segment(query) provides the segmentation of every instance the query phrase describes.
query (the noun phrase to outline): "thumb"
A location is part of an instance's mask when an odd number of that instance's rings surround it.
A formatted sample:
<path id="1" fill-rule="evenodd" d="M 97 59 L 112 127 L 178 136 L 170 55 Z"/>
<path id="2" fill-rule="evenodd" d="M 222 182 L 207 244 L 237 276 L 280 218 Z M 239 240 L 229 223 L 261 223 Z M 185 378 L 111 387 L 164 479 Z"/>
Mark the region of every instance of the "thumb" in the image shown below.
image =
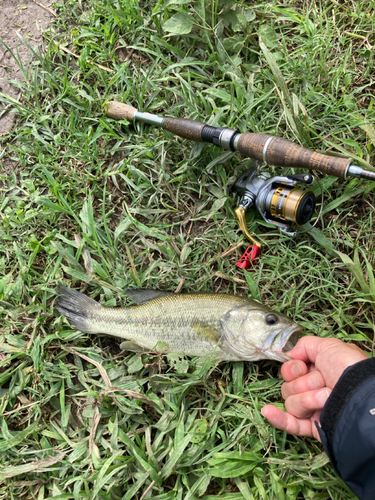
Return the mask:
<path id="1" fill-rule="evenodd" d="M 288 355 L 294 359 L 301 360 L 306 363 L 315 363 L 317 355 L 321 350 L 324 344 L 327 343 L 328 339 L 312 336 L 305 336 L 300 338 L 294 348 L 288 352 Z"/>

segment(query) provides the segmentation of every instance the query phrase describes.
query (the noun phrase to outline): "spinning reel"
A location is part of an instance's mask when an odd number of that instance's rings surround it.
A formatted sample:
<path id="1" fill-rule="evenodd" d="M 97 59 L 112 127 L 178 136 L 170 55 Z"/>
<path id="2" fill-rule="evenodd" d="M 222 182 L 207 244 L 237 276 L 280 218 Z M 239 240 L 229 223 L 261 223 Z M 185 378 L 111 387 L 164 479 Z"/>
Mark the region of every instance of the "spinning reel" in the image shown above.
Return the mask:
<path id="1" fill-rule="evenodd" d="M 301 174 L 271 177 L 265 173 L 258 173 L 261 162 L 256 162 L 255 166 L 250 168 L 238 178 L 232 189 L 242 197 L 240 204 L 235 210 L 235 214 L 240 227 L 246 237 L 255 245 L 261 248 L 261 244 L 248 232 L 246 224 L 246 211 L 254 205 L 264 220 L 276 226 L 282 231 L 290 236 L 294 236 L 298 228 L 311 220 L 315 210 L 316 200 L 314 193 L 310 190 L 304 190 L 295 186 L 298 182 L 310 187 L 314 182 L 314 177 L 310 174 Z"/>

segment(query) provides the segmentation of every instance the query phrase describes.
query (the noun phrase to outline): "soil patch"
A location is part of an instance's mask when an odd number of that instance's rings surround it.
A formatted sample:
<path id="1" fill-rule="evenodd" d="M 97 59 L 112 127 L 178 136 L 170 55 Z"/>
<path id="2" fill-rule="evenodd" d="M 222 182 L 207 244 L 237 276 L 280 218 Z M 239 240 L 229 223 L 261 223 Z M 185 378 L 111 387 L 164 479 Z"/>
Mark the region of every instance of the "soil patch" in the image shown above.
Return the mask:
<path id="1" fill-rule="evenodd" d="M 31 0 L 0 0 L 0 40 L 8 46 L 11 51 L 21 60 L 23 65 L 26 67 L 31 57 L 30 49 L 20 41 L 18 34 L 34 49 L 41 47 L 43 39 L 43 33 L 48 27 L 52 19 L 52 15 L 47 9 L 42 6 L 49 7 L 50 3 L 46 0 L 38 2 Z M 0 43 L 0 92 L 18 100 L 20 91 L 9 81 L 13 80 L 23 80 L 22 72 L 14 58 L 4 45 Z M 14 122 L 15 117 L 13 113 L 7 112 L 7 105 L 0 96 L 0 136 L 10 130 Z"/>

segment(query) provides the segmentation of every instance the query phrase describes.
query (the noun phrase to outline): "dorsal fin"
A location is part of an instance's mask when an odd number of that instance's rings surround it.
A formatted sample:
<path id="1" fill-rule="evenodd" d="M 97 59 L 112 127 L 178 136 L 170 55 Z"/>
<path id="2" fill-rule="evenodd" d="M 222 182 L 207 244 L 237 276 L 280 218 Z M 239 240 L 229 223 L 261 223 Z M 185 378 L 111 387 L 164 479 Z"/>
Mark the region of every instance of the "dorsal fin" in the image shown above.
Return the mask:
<path id="1" fill-rule="evenodd" d="M 126 290 L 126 293 L 129 298 L 138 305 L 144 304 L 149 301 L 160 297 L 169 295 L 173 295 L 173 292 L 157 291 L 144 288 L 140 288 L 130 288 Z"/>

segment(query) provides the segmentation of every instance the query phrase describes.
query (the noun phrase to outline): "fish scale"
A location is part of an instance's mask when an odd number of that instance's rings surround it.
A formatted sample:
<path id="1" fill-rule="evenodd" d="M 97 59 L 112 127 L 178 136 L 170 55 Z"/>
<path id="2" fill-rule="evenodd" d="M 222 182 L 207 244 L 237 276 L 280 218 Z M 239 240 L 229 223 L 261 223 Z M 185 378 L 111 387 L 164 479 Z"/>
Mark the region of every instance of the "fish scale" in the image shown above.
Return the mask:
<path id="1" fill-rule="evenodd" d="M 281 361 L 289 359 L 284 349 L 290 337 L 301 328 L 285 316 L 252 299 L 226 294 L 203 293 L 197 294 L 179 294 L 141 289 L 131 289 L 127 291 L 129 297 L 140 305 L 122 308 L 104 307 L 89 297 L 67 287 L 59 286 L 57 310 L 67 318 L 72 326 L 85 333 L 113 335 L 127 340 L 120 345 L 129 350 L 141 350 L 185 354 L 193 356 L 202 356 L 210 354 L 217 360 L 239 360 L 276 359 Z M 276 324 L 269 324 L 270 317 Z"/>

